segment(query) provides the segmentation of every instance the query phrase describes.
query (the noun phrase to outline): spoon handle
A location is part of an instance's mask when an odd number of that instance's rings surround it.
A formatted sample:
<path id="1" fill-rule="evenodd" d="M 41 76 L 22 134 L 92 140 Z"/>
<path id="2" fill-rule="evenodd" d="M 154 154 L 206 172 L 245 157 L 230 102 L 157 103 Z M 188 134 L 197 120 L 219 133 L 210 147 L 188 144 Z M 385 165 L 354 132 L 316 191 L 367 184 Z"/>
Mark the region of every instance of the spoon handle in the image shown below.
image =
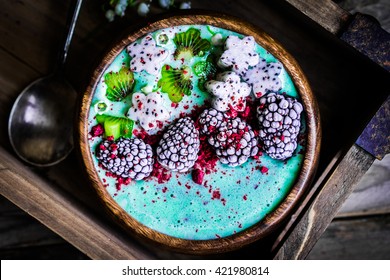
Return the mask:
<path id="1" fill-rule="evenodd" d="M 82 0 L 76 0 L 72 1 L 71 9 L 70 9 L 68 14 L 66 27 L 67 27 L 68 32 L 62 48 L 59 53 L 56 68 L 57 68 L 55 72 L 62 72 L 67 57 L 68 51 L 72 38 L 74 31 L 74 30 L 78 17 L 82 2 Z M 70 12 L 73 10 L 73 13 Z"/>

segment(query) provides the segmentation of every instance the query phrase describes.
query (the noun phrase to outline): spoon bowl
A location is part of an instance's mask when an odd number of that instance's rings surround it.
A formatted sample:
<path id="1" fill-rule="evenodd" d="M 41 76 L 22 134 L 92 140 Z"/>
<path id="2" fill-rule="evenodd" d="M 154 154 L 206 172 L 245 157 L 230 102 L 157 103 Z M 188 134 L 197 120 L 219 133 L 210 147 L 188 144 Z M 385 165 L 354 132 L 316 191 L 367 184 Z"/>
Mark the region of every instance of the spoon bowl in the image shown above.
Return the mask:
<path id="1" fill-rule="evenodd" d="M 73 124 L 74 108 L 77 94 L 70 84 L 60 75 L 51 75 L 37 80 L 27 86 L 14 103 L 10 116 L 8 130 L 11 144 L 18 156 L 28 163 L 38 166 L 48 166 L 56 164 L 65 158 L 71 152 L 73 145 Z"/>
<path id="2" fill-rule="evenodd" d="M 54 165 L 66 158 L 73 148 L 73 116 L 77 94 L 73 88 L 65 79 L 63 75 L 63 70 L 71 40 L 82 2 L 82 0 L 73 0 L 74 4 L 71 8 L 72 13 L 69 13 L 67 23 L 68 31 L 62 49 L 60 50 L 54 74 L 44 77 L 33 82 L 22 91 L 16 100 L 10 113 L 8 127 L 9 139 L 17 155 L 23 160 L 32 165 L 42 167 Z"/>

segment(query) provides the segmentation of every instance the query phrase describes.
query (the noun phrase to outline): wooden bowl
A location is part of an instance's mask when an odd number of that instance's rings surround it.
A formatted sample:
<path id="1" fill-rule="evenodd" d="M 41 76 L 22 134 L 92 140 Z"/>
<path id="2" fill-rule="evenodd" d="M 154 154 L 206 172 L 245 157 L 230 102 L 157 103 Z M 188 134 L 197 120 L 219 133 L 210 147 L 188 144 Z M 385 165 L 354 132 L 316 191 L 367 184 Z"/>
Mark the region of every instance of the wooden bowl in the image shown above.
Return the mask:
<path id="1" fill-rule="evenodd" d="M 267 34 L 257 27 L 240 19 L 224 15 L 208 13 L 173 16 L 152 22 L 142 28 L 129 33 L 113 46 L 109 52 L 105 55 L 100 64 L 94 71 L 89 84 L 83 96 L 79 118 L 79 136 L 82 159 L 90 180 L 104 204 L 115 219 L 126 229 L 137 237 L 156 243 L 177 251 L 196 254 L 216 253 L 234 250 L 267 236 L 279 226 L 284 219 L 292 214 L 294 207 L 298 204 L 309 187 L 314 175 L 318 161 L 321 136 L 318 107 L 305 75 L 295 60 L 283 47 Z M 209 25 L 226 29 L 245 35 L 252 35 L 258 44 L 262 46 L 282 63 L 289 74 L 300 96 L 304 109 L 306 124 L 306 147 L 300 171 L 295 182 L 287 195 L 275 210 L 259 222 L 238 233 L 222 238 L 203 240 L 192 240 L 174 237 L 159 232 L 150 228 L 139 222 L 127 213 L 122 207 L 118 205 L 107 191 L 102 182 L 94 165 L 89 145 L 88 138 L 89 133 L 88 122 L 89 111 L 91 107 L 92 98 L 98 82 L 106 68 L 125 47 L 144 35 L 157 30 L 180 25 L 194 25 L 192 24 Z"/>

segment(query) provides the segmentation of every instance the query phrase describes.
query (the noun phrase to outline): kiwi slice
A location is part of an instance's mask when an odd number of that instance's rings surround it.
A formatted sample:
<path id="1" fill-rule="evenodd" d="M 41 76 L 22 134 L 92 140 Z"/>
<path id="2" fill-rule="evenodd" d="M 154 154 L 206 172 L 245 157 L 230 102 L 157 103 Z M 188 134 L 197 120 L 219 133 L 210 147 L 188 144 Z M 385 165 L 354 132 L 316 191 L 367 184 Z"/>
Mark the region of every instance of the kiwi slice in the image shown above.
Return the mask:
<path id="1" fill-rule="evenodd" d="M 214 76 L 217 70 L 217 69 L 214 62 L 214 57 L 211 55 L 209 55 L 205 61 L 199 61 L 193 65 L 193 70 L 196 76 L 201 77 L 209 77 Z"/>
<path id="2" fill-rule="evenodd" d="M 94 109 L 96 113 L 101 115 L 102 114 L 103 114 L 108 110 L 109 106 L 107 103 L 108 102 L 103 101 L 99 101 L 95 103 L 94 108 Z"/>
<path id="3" fill-rule="evenodd" d="M 114 71 L 109 72 L 104 75 L 104 81 L 107 86 L 106 97 L 111 101 L 121 101 L 129 94 L 130 94 L 134 84 L 134 76 L 131 70 L 127 67 L 123 67 L 117 72 L 112 72 Z"/>
<path id="4" fill-rule="evenodd" d="M 195 56 L 203 56 L 211 47 L 211 43 L 206 39 L 200 38 L 200 31 L 194 28 L 190 28 L 185 32 L 177 33 L 173 40 L 176 46 L 176 49 L 174 53 L 174 58 L 178 60 L 189 60 Z"/>
<path id="5" fill-rule="evenodd" d="M 171 101 L 177 103 L 181 101 L 184 95 L 190 95 L 193 88 L 191 79 L 192 75 L 192 72 L 190 68 L 185 66 L 179 69 L 178 68 L 174 68 L 169 65 L 164 65 L 162 68 L 162 76 L 158 83 L 158 87 L 160 87 L 162 92 L 168 93 L 169 97 Z"/>
<path id="6" fill-rule="evenodd" d="M 199 77 L 198 82 L 198 86 L 200 90 L 205 91 L 204 84 L 206 82 L 214 78 L 217 71 L 217 69 L 215 65 L 215 57 L 210 54 L 205 61 L 200 61 L 194 64 L 193 66 L 193 70 L 195 74 L 195 75 Z"/>
<path id="7" fill-rule="evenodd" d="M 103 115 L 98 115 L 97 114 L 96 119 L 98 123 L 103 125 L 104 129 L 105 137 L 109 137 L 112 136 L 115 140 L 121 137 L 130 138 L 131 138 L 132 134 L 133 127 L 134 121 L 130 119 L 122 117 L 118 117 L 102 114 Z"/>

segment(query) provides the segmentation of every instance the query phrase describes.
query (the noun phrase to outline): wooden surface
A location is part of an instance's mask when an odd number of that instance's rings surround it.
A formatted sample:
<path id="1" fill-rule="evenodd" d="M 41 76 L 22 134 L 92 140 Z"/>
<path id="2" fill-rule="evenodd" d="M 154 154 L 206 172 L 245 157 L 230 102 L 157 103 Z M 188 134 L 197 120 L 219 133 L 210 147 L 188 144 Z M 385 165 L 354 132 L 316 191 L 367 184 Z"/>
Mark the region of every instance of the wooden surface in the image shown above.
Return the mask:
<path id="1" fill-rule="evenodd" d="M 4 260 L 15 259 L 75 259 L 88 259 L 88 257 L 42 224 L 38 221 L 27 214 L 4 197 L 0 196 L 0 259 Z"/>
<path id="2" fill-rule="evenodd" d="M 336 218 L 345 218 L 360 217 L 376 215 L 383 215 L 390 214 L 390 153 L 381 160 L 376 160 L 355 188 L 352 194 L 348 198 L 338 213 Z"/>
<path id="3" fill-rule="evenodd" d="M 338 34 L 340 30 L 344 27 L 349 17 L 349 13 L 340 8 L 337 4 L 330 0 L 316 1 L 294 0 L 285 0 L 288 2 L 311 19 L 333 34 Z"/>
<path id="4" fill-rule="evenodd" d="M 353 219 L 337 219 L 332 222 L 325 233 L 314 247 L 307 259 L 316 259 L 325 260 L 329 259 L 336 260 L 390 260 L 390 241 L 389 237 L 390 231 L 390 215 L 386 215 L 370 216 L 357 217 Z"/>
<path id="5" fill-rule="evenodd" d="M 35 196 L 41 199 L 51 193 L 56 196 L 65 192 L 68 202 L 60 205 L 67 213 L 77 212 L 78 206 L 87 209 L 83 214 L 90 213 L 90 219 L 83 219 L 86 228 L 92 225 L 96 225 L 107 251 L 112 250 L 116 245 L 103 236 L 111 236 L 117 238 L 122 242 L 137 243 L 132 238 L 115 225 L 103 211 L 94 192 L 89 188 L 81 169 L 75 152 L 63 163 L 47 170 L 30 169 L 14 159 L 7 137 L 7 120 L 13 102 L 20 91 L 31 81 L 50 70 L 58 48 L 69 1 L 58 1 L 41 0 L 37 1 L 0 1 L 0 132 L 0 142 L 3 158 L 0 162 L 0 169 L 5 168 L 12 162 L 14 172 L 2 171 L 2 174 L 7 174 L 7 182 L 2 177 L 1 194 L 8 197 L 68 241 L 94 258 L 104 258 L 124 256 L 136 256 L 132 248 L 118 248 L 107 255 L 96 245 L 101 241 L 90 234 L 81 234 L 73 229 L 72 217 L 62 223 L 56 211 L 48 213 L 41 201 L 16 190 L 24 184 L 36 190 Z M 253 23 L 261 28 L 282 44 L 299 63 L 309 82 L 318 101 L 323 123 L 323 143 L 316 180 L 316 186 L 324 186 L 320 181 L 328 179 L 327 173 L 335 169 L 332 162 L 337 164 L 349 149 L 387 94 L 384 89 L 388 89 L 388 75 L 338 40 L 331 34 L 283 1 L 219 1 L 194 0 L 191 5 L 195 8 L 205 8 L 234 15 Z M 122 31 L 140 20 L 135 17 L 123 18 L 111 24 L 106 23 L 98 1 L 85 0 L 80 16 L 80 21 L 76 28 L 74 40 L 70 49 L 66 75 L 78 91 L 82 92 L 90 76 L 95 62 Z M 277 235 L 273 235 L 263 240 L 229 254 L 210 256 L 221 258 L 272 258 L 271 247 L 275 242 Z M 174 258 L 178 256 L 157 247 L 149 247 L 138 251 L 146 258 Z M 37 179 L 36 181 L 26 180 L 27 173 Z M 315 242 L 318 235 L 308 235 Z M 328 18 L 332 20 L 337 13 L 331 13 Z M 87 244 L 92 244 L 89 250 L 85 248 Z M 335 204 L 325 207 L 336 207 L 340 206 Z M 194 258 L 191 256 L 179 256 L 185 258 Z M 50 214 L 57 215 L 55 220 Z M 318 195 L 319 191 L 314 192 L 314 196 Z"/>
<path id="6" fill-rule="evenodd" d="M 85 168 L 99 195 L 113 215 L 129 232 L 134 232 L 141 237 L 164 245 L 180 252 L 198 254 L 220 253 L 237 249 L 264 237 L 274 230 L 291 212 L 295 205 L 299 203 L 302 196 L 308 189 L 314 176 L 318 164 L 321 136 L 320 122 L 318 105 L 304 74 L 295 60 L 284 48 L 260 29 L 238 18 L 209 13 L 197 14 L 188 13 L 183 15 L 164 18 L 154 22 L 150 22 L 147 26 L 130 33 L 120 40 L 104 57 L 99 65 L 93 73 L 91 81 L 83 97 L 80 115 L 79 129 L 81 152 L 84 162 Z M 281 204 L 263 220 L 246 230 L 228 237 L 211 240 L 200 240 L 196 241 L 176 238 L 160 233 L 143 225 L 133 218 L 121 208 L 107 191 L 95 168 L 89 146 L 89 135 L 88 118 L 92 99 L 97 85 L 103 73 L 121 51 L 137 39 L 153 31 L 179 25 L 192 25 L 195 24 L 206 24 L 230 30 L 254 37 L 257 42 L 276 57 L 284 66 L 289 73 L 299 93 L 305 109 L 305 117 L 307 130 L 306 151 L 303 161 L 301 170 L 297 177 L 296 181 L 290 192 Z"/>

